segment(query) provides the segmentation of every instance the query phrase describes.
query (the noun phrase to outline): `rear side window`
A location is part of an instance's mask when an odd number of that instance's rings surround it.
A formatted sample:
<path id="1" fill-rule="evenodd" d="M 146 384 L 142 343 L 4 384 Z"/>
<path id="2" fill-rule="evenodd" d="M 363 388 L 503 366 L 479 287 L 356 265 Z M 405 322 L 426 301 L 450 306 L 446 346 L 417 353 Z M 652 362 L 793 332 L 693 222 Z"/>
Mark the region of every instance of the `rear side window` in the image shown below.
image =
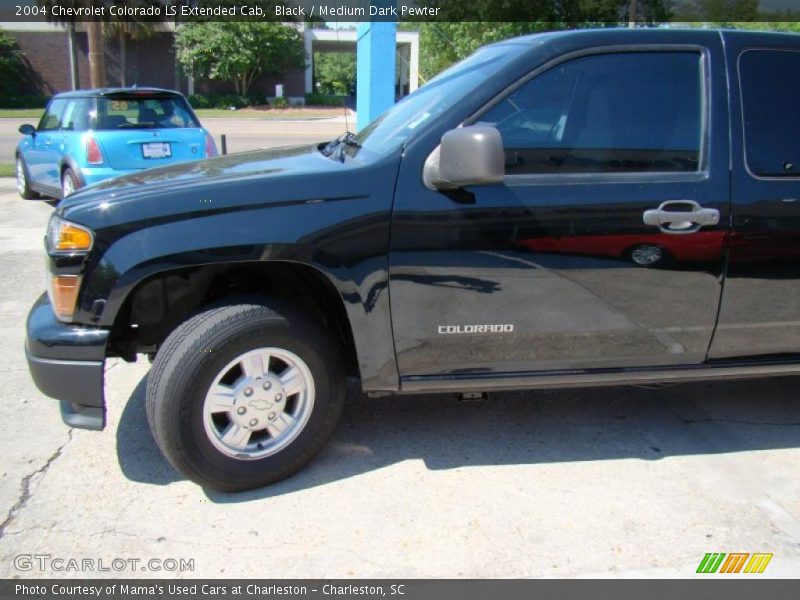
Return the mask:
<path id="1" fill-rule="evenodd" d="M 67 101 L 63 112 L 60 119 L 60 129 L 67 131 L 86 131 L 89 127 L 89 122 L 92 104 L 92 100 L 88 98 L 79 98 L 77 99 L 71 99 Z"/>
<path id="2" fill-rule="evenodd" d="M 174 128 L 195 128 L 200 127 L 183 98 L 179 97 L 120 97 L 116 96 L 112 98 L 102 97 L 97 99 L 96 130 L 151 129 Z"/>
<path id="3" fill-rule="evenodd" d="M 771 50 L 748 50 L 740 55 L 739 67 L 744 127 L 745 154 L 748 167 L 754 175 L 772 177 L 800 177 L 800 112 L 798 105 L 800 94 L 800 52 Z"/>
<path id="4" fill-rule="evenodd" d="M 688 172 L 700 170 L 700 163 L 703 117 L 702 56 L 696 52 L 632 52 L 584 56 L 562 63 L 527 82 L 480 117 L 479 121 L 492 123 L 502 134 L 506 155 L 507 174 L 539 174 L 615 172 Z"/>

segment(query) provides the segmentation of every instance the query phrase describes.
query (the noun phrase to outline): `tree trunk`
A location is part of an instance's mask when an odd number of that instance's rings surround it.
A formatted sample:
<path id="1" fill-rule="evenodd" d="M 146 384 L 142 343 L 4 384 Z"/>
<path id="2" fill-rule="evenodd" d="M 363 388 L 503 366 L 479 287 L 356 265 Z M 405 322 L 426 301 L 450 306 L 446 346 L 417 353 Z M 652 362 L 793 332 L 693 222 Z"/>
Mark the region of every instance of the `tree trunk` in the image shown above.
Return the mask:
<path id="1" fill-rule="evenodd" d="M 92 88 L 100 88 L 106 86 L 106 77 L 104 51 L 104 39 L 102 33 L 102 23 L 94 21 L 87 21 L 88 47 L 88 57 L 90 72 L 90 82 Z"/>
<path id="2" fill-rule="evenodd" d="M 120 83 L 121 87 L 127 87 L 127 36 L 124 30 L 120 30 L 118 34 L 118 40 L 120 56 Z"/>
<path id="3" fill-rule="evenodd" d="M 76 90 L 80 88 L 80 83 L 78 69 L 78 62 L 75 35 L 75 23 L 69 23 L 68 28 L 68 46 L 70 70 L 70 81 L 72 90 Z"/>

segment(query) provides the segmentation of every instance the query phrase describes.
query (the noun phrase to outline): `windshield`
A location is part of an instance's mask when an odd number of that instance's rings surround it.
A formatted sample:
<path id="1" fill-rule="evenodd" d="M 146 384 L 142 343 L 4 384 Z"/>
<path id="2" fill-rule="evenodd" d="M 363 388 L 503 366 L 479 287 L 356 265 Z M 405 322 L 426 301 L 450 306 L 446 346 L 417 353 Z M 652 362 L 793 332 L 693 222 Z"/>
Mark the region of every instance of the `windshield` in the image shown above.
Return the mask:
<path id="1" fill-rule="evenodd" d="M 104 130 L 168 128 L 196 128 L 200 127 L 184 99 L 178 96 L 166 97 L 129 96 L 131 97 L 114 96 L 97 98 L 97 109 L 95 119 L 95 130 Z"/>
<path id="2" fill-rule="evenodd" d="M 518 56 L 528 48 L 524 45 L 516 44 L 503 45 L 483 48 L 438 75 L 416 91 L 399 102 L 351 138 L 358 145 L 350 145 L 356 152 L 360 147 L 379 155 L 387 154 L 400 146 L 413 134 L 416 129 L 445 111 L 482 84 L 500 68 Z"/>

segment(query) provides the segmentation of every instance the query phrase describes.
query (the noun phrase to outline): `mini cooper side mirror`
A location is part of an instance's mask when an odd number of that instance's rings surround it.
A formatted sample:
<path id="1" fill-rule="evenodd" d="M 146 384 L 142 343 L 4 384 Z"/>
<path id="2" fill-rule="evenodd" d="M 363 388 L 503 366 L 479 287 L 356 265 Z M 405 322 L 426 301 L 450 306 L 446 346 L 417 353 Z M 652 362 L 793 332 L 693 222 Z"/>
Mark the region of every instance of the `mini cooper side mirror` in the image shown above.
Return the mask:
<path id="1" fill-rule="evenodd" d="M 429 156 L 425 163 L 423 171 L 423 180 L 427 188 L 434 190 L 450 190 L 473 185 L 486 185 L 500 183 L 505 175 L 505 158 L 501 134 L 492 126 L 480 124 L 454 129 L 444 134 L 440 144 Z"/>
<path id="2" fill-rule="evenodd" d="M 19 128 L 19 132 L 24 135 L 35 135 L 36 131 L 36 129 L 33 125 L 29 124 L 22 124 Z"/>

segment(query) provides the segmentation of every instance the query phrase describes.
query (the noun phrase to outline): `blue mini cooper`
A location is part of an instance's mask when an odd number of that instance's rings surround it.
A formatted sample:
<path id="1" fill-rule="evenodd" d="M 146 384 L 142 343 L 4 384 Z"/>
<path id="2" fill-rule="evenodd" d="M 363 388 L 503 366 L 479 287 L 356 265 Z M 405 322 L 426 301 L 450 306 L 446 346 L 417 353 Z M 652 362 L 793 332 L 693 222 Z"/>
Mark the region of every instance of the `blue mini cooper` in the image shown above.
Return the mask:
<path id="1" fill-rule="evenodd" d="M 24 136 L 16 149 L 16 173 L 19 192 L 24 199 L 32 199 L 42 195 L 57 198 L 64 198 L 80 188 L 108 179 L 156 166 L 201 159 L 218 155 L 213 138 L 201 125 L 185 98 L 178 92 L 152 88 L 114 88 L 108 89 L 81 90 L 58 94 L 52 98 L 38 126 L 24 124 L 18 129 Z"/>

